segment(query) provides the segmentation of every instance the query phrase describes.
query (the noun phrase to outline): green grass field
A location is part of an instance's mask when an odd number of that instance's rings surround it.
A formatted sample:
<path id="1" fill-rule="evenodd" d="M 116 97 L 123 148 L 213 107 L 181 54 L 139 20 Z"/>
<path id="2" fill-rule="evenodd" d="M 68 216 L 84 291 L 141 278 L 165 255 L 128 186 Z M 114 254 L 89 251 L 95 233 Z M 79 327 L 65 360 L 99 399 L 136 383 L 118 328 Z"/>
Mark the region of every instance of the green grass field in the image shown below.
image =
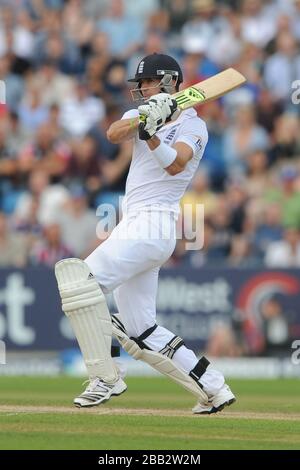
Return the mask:
<path id="1" fill-rule="evenodd" d="M 94 449 L 103 450 L 120 449 L 196 450 L 211 449 L 300 449 L 300 380 L 233 380 L 229 382 L 237 396 L 238 402 L 217 415 L 205 416 L 193 416 L 190 410 L 194 403 L 193 397 L 183 390 L 163 378 L 128 378 L 128 391 L 120 397 L 116 397 L 106 404 L 92 409 L 77 409 L 72 406 L 72 400 L 82 389 L 81 380 L 67 377 L 52 378 L 0 377 L 0 449 Z"/>

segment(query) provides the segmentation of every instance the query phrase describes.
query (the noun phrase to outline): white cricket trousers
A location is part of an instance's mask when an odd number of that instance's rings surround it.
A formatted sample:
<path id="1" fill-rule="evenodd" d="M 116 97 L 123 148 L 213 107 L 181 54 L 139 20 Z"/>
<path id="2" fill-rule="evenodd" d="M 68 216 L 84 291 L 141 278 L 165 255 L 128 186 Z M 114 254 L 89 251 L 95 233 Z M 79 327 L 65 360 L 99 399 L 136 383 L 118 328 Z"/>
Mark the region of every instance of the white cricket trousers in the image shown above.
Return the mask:
<path id="1" fill-rule="evenodd" d="M 108 239 L 96 248 L 92 254 L 87 257 L 85 261 L 105 293 L 113 291 L 119 314 L 129 336 L 138 337 L 156 323 L 156 299 L 160 266 L 168 260 L 174 250 L 176 242 L 176 216 L 171 212 L 145 210 L 138 212 L 124 214 L 122 219 L 112 232 Z M 153 350 L 159 351 L 174 337 L 174 333 L 159 325 L 153 333 L 144 340 L 145 344 Z M 174 353 L 173 361 L 188 374 L 199 361 L 193 351 L 183 346 Z M 201 378 L 201 383 L 208 394 L 213 395 L 224 385 L 224 378 L 221 373 L 212 369 L 208 369 Z"/>

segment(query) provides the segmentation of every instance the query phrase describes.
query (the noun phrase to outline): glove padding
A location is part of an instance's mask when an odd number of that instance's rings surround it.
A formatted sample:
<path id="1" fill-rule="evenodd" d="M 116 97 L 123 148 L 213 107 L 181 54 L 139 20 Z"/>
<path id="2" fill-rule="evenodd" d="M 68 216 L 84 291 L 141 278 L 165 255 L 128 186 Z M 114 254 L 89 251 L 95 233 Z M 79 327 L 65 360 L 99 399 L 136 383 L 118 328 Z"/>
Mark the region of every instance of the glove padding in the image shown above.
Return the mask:
<path id="1" fill-rule="evenodd" d="M 140 117 L 139 136 L 141 140 L 147 140 L 151 138 L 166 122 L 177 118 L 180 112 L 178 109 L 176 101 L 172 99 L 170 94 L 165 93 L 160 93 L 155 95 L 149 99 L 146 104 L 139 106 L 138 109 Z"/>
<path id="2" fill-rule="evenodd" d="M 141 140 L 148 140 L 163 126 L 156 123 L 158 122 L 156 121 L 152 118 L 145 115 L 140 115 L 139 118 L 139 129 L 138 127 L 140 141 Z"/>

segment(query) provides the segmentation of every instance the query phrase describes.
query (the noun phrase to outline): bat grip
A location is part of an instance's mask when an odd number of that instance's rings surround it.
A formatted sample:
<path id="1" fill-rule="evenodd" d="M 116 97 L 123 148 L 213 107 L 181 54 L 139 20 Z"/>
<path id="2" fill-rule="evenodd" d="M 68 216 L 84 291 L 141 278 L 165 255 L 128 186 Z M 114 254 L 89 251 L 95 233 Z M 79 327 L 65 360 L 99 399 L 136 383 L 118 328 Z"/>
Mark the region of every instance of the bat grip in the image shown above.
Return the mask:
<path id="1" fill-rule="evenodd" d="M 150 134 L 146 131 L 145 130 L 146 120 L 146 116 L 140 115 L 139 122 L 138 131 L 140 140 L 145 140 L 145 141 L 150 139 L 151 138 Z"/>
<path id="2" fill-rule="evenodd" d="M 140 122 L 139 121 L 139 125 L 138 128 L 139 132 L 144 132 L 145 124 L 146 123 Z"/>
<path id="3" fill-rule="evenodd" d="M 140 114 L 139 117 L 139 125 L 138 127 L 139 133 L 143 133 L 144 131 L 144 130 L 146 123 L 146 116 L 142 114 Z"/>

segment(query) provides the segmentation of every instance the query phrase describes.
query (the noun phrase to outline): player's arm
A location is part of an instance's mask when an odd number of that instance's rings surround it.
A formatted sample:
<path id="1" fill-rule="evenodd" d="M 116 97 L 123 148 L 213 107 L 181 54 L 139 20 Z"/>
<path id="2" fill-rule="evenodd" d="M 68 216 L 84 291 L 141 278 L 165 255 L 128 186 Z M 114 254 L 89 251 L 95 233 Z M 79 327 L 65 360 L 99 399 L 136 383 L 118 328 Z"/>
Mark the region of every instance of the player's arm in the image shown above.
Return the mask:
<path id="1" fill-rule="evenodd" d="M 189 136 L 184 135 L 180 136 L 180 140 L 171 147 L 163 142 L 157 137 L 156 133 L 164 124 L 168 120 L 176 119 L 178 115 L 177 103 L 167 94 L 159 94 L 151 98 L 146 105 L 142 105 L 138 109 L 140 117 L 139 134 L 139 138 L 146 142 L 154 157 L 163 169 L 173 176 L 183 171 L 187 164 L 198 150 L 195 145 L 200 141 L 197 130 L 195 135 Z M 190 134 L 190 128 L 187 133 Z"/>
<path id="2" fill-rule="evenodd" d="M 139 117 L 135 117 L 127 119 L 123 119 L 113 122 L 107 131 L 107 137 L 110 142 L 114 144 L 119 144 L 128 140 L 132 139 L 137 134 L 139 125 Z"/>
<path id="3" fill-rule="evenodd" d="M 166 144 L 162 143 L 158 137 L 155 135 L 146 141 L 149 148 L 152 152 L 154 156 L 158 159 L 160 164 L 170 175 L 174 176 L 179 173 L 183 171 L 189 160 L 191 160 L 193 156 L 193 151 L 190 146 L 183 142 L 177 142 L 171 147 Z M 174 160 L 171 162 L 172 158 Z"/>

